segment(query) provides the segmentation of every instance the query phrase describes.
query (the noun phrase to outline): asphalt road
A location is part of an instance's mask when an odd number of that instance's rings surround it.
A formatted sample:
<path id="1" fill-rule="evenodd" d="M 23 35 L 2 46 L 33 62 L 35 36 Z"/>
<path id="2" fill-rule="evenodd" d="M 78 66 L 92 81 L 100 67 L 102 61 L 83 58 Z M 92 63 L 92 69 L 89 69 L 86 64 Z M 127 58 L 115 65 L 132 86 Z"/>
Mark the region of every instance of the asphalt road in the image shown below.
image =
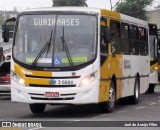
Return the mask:
<path id="1" fill-rule="evenodd" d="M 116 108 L 114 112 L 109 114 L 107 113 L 101 113 L 99 109 L 100 108 L 95 105 L 91 105 L 75 106 L 67 106 L 63 105 L 59 106 L 55 106 L 47 105 L 45 112 L 42 114 L 37 115 L 33 115 L 30 110 L 28 104 L 14 103 L 10 101 L 10 96 L 1 96 L 0 99 L 0 121 L 62 121 L 62 124 L 72 124 L 76 126 L 77 124 L 75 123 L 82 121 L 160 121 L 160 89 L 156 89 L 156 92 L 153 94 L 144 94 L 140 96 L 140 100 L 139 104 L 135 105 L 131 105 L 128 103 L 121 104 L 117 103 Z M 79 127 L 75 130 L 80 129 Z M 40 128 L 43 129 L 45 128 Z"/>

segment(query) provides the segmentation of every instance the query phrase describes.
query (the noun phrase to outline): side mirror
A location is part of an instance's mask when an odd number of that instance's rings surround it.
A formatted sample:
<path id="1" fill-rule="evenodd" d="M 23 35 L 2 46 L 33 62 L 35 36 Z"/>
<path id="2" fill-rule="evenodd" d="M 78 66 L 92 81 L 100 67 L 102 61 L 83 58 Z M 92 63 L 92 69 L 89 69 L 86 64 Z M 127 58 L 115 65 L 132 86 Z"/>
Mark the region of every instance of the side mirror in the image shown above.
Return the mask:
<path id="1" fill-rule="evenodd" d="M 10 28 L 12 26 L 8 24 L 11 22 L 15 22 L 14 23 L 16 22 L 16 18 L 14 17 L 11 18 L 7 19 L 4 23 L 4 25 L 2 25 L 2 29 L 3 33 L 2 31 L 2 37 L 4 42 L 9 42 L 9 38 L 11 38 L 10 35 L 10 31 L 14 30 Z"/>
<path id="2" fill-rule="evenodd" d="M 2 35 L 4 43 L 5 42 L 9 42 L 9 27 L 8 29 L 7 25 L 3 25 L 2 27 L 3 31 Z"/>

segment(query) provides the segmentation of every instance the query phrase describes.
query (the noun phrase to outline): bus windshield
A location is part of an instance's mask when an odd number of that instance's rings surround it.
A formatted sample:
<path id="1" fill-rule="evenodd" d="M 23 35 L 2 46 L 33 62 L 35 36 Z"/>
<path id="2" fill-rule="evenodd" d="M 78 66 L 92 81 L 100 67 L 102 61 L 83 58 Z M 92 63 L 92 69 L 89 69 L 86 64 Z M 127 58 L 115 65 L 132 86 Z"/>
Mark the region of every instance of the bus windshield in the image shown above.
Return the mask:
<path id="1" fill-rule="evenodd" d="M 75 66 L 83 64 L 91 61 L 95 58 L 96 54 L 96 44 L 97 20 L 96 16 L 90 15 L 58 15 L 23 15 L 19 17 L 18 22 L 13 49 L 13 57 L 18 61 L 24 64 L 28 65 L 32 65 L 36 58 L 36 67 L 70 67 L 71 65 Z M 42 51 L 43 49 L 43 53 L 39 53 Z M 39 58 L 36 57 L 39 56 Z"/>

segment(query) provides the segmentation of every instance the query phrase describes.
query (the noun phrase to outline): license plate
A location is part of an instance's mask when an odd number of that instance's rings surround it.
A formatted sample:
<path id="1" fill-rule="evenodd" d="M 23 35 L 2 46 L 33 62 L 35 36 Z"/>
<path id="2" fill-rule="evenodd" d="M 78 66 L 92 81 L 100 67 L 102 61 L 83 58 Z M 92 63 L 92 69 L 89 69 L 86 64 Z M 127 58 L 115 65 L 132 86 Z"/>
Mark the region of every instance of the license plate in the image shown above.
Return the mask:
<path id="1" fill-rule="evenodd" d="M 59 97 L 59 92 L 45 92 L 45 97 Z"/>

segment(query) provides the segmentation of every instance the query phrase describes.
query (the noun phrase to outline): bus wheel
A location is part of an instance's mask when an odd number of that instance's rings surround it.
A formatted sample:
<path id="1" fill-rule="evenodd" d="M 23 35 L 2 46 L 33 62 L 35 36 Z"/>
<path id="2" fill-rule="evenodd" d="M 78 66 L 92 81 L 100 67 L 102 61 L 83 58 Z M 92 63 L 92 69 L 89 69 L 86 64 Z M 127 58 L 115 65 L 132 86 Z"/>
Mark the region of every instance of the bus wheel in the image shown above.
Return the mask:
<path id="1" fill-rule="evenodd" d="M 31 110 L 33 114 L 39 114 L 44 112 L 46 105 L 47 104 L 29 104 L 30 106 L 30 110 Z"/>
<path id="2" fill-rule="evenodd" d="M 147 93 L 151 93 L 149 94 L 154 93 L 155 84 L 154 86 L 154 84 L 150 84 L 148 89 L 147 92 Z"/>
<path id="3" fill-rule="evenodd" d="M 107 113 L 112 113 L 114 111 L 116 99 L 116 98 L 115 86 L 112 80 L 110 84 L 109 97 L 109 101 L 101 103 L 100 106 L 102 112 Z"/>
<path id="4" fill-rule="evenodd" d="M 139 100 L 140 90 L 139 80 L 137 76 L 135 80 L 134 90 L 134 94 L 135 95 L 131 96 L 131 103 L 134 104 L 138 104 Z"/>

